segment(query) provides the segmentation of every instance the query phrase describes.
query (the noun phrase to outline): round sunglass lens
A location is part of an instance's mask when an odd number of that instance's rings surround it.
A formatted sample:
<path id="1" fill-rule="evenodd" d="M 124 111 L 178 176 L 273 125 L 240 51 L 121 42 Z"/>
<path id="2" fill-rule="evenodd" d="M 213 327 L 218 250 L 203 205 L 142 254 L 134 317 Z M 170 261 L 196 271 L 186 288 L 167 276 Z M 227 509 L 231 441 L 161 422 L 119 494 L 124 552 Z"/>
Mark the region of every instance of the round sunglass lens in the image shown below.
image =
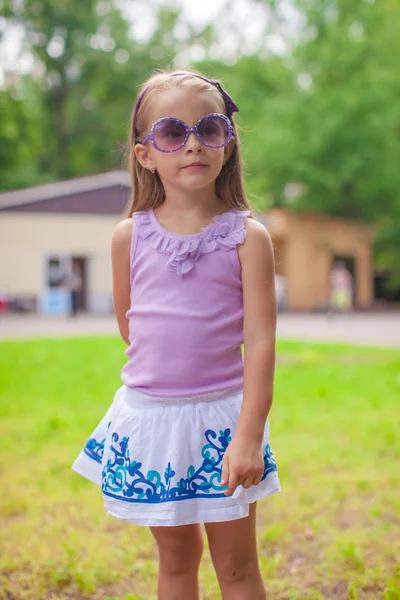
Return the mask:
<path id="1" fill-rule="evenodd" d="M 159 122 L 154 129 L 154 138 L 156 146 L 162 151 L 166 151 L 168 152 L 176 150 L 183 145 L 186 135 L 186 131 L 184 126 L 181 122 L 174 119 L 166 119 Z"/>
<path id="2" fill-rule="evenodd" d="M 205 145 L 212 148 L 217 148 L 223 146 L 228 141 L 230 134 L 230 129 L 228 124 L 223 118 L 216 116 L 212 116 L 201 121 L 198 127 L 198 134 L 202 142 Z"/>

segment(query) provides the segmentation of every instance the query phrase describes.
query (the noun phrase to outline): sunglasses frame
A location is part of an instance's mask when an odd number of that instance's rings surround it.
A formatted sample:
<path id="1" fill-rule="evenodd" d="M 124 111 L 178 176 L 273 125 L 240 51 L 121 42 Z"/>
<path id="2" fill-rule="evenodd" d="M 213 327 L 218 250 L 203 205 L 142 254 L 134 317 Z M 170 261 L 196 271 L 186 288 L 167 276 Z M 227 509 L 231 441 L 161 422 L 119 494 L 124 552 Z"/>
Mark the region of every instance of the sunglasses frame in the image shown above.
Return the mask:
<path id="1" fill-rule="evenodd" d="M 234 134 L 232 124 L 230 120 L 226 115 L 218 113 L 212 113 L 202 116 L 193 127 L 189 127 L 186 123 L 177 118 L 171 117 L 165 117 L 158 120 L 152 124 L 149 132 L 142 142 L 137 142 L 145 145 L 149 140 L 154 148 L 161 153 L 172 153 L 177 151 L 184 147 L 191 133 L 194 133 L 201 144 L 207 148 L 216 149 L 225 147 L 229 142 Z M 163 150 L 157 146 L 154 135 L 155 129 L 158 124 L 165 121 L 171 121 L 182 124 L 184 126 L 186 134 L 183 143 L 173 150 Z M 198 133 L 198 128 L 204 120 L 211 117 L 218 117 L 224 120 L 228 127 L 228 138 L 221 146 L 210 146 L 202 141 Z"/>

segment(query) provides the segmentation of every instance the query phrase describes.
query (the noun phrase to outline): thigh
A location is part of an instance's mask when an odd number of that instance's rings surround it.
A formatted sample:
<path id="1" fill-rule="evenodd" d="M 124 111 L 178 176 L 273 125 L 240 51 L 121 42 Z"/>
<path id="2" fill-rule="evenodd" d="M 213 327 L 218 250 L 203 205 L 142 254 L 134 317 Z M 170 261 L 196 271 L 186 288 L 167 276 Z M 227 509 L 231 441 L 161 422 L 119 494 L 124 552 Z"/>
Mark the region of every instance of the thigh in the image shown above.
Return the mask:
<path id="1" fill-rule="evenodd" d="M 150 527 L 151 531 L 157 543 L 158 547 L 161 565 L 171 570 L 179 570 L 195 566 L 199 564 L 203 548 L 203 537 L 200 525 L 196 524 L 188 525 L 170 527 Z"/>
<path id="2" fill-rule="evenodd" d="M 249 516 L 241 519 L 226 522 L 205 524 L 210 550 L 211 556 L 217 572 L 230 572 L 239 571 L 258 570 L 257 546 L 256 533 L 256 502 L 250 505 Z"/>

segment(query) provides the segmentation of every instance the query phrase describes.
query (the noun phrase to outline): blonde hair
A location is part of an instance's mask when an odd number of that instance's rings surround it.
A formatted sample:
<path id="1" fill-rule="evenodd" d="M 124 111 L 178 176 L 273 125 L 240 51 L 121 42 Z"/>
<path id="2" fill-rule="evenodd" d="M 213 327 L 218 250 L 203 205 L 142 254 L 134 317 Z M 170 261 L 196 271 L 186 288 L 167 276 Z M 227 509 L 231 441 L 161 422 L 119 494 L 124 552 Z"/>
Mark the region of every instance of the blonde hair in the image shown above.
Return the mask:
<path id="1" fill-rule="evenodd" d="M 132 182 L 132 196 L 128 206 L 126 216 L 131 217 L 134 212 L 158 208 L 165 201 L 165 192 L 160 178 L 157 172 L 153 174 L 142 166 L 136 158 L 135 145 L 139 140 L 144 138 L 144 133 L 149 125 L 146 121 L 147 108 L 156 94 L 172 89 L 192 89 L 202 92 L 206 91 L 214 94 L 216 100 L 220 106 L 221 113 L 226 114 L 225 102 L 220 92 L 214 85 L 195 76 L 201 74 L 194 71 L 162 71 L 154 74 L 143 84 L 137 97 L 147 89 L 141 101 L 137 114 L 136 135 L 134 119 L 132 115 L 129 143 L 129 163 Z M 235 145 L 229 158 L 223 167 L 216 180 L 216 195 L 230 208 L 235 208 L 241 210 L 249 210 L 250 206 L 244 188 L 238 129 L 232 114 L 229 118 L 232 124 L 235 140 Z M 182 76 L 170 76 L 176 73 L 182 73 Z"/>

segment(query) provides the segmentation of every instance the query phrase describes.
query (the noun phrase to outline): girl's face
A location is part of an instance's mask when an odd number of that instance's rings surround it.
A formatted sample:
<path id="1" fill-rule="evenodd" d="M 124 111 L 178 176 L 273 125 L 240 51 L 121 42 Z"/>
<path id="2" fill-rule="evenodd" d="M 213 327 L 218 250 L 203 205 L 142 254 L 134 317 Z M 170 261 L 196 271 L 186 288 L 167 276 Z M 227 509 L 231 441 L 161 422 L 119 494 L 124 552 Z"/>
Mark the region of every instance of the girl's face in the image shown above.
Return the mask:
<path id="1" fill-rule="evenodd" d="M 145 145 L 136 144 L 135 153 L 138 160 L 144 168 L 157 170 L 166 192 L 170 188 L 177 187 L 184 190 L 196 190 L 207 187 L 214 183 L 234 147 L 235 141 L 232 137 L 228 145 L 222 148 L 208 148 L 201 143 L 192 131 L 189 136 L 184 146 L 175 152 L 169 153 L 163 153 L 154 148 L 149 140 Z M 181 120 L 189 127 L 194 127 L 200 118 L 211 113 L 221 113 L 221 106 L 216 101 L 215 96 L 211 93 L 192 90 L 181 90 L 175 89 L 161 93 L 153 99 L 148 109 L 146 130 L 143 136 L 143 140 L 149 132 L 152 124 L 162 118 L 171 117 Z M 194 166 L 188 166 L 193 163 L 200 163 Z"/>

